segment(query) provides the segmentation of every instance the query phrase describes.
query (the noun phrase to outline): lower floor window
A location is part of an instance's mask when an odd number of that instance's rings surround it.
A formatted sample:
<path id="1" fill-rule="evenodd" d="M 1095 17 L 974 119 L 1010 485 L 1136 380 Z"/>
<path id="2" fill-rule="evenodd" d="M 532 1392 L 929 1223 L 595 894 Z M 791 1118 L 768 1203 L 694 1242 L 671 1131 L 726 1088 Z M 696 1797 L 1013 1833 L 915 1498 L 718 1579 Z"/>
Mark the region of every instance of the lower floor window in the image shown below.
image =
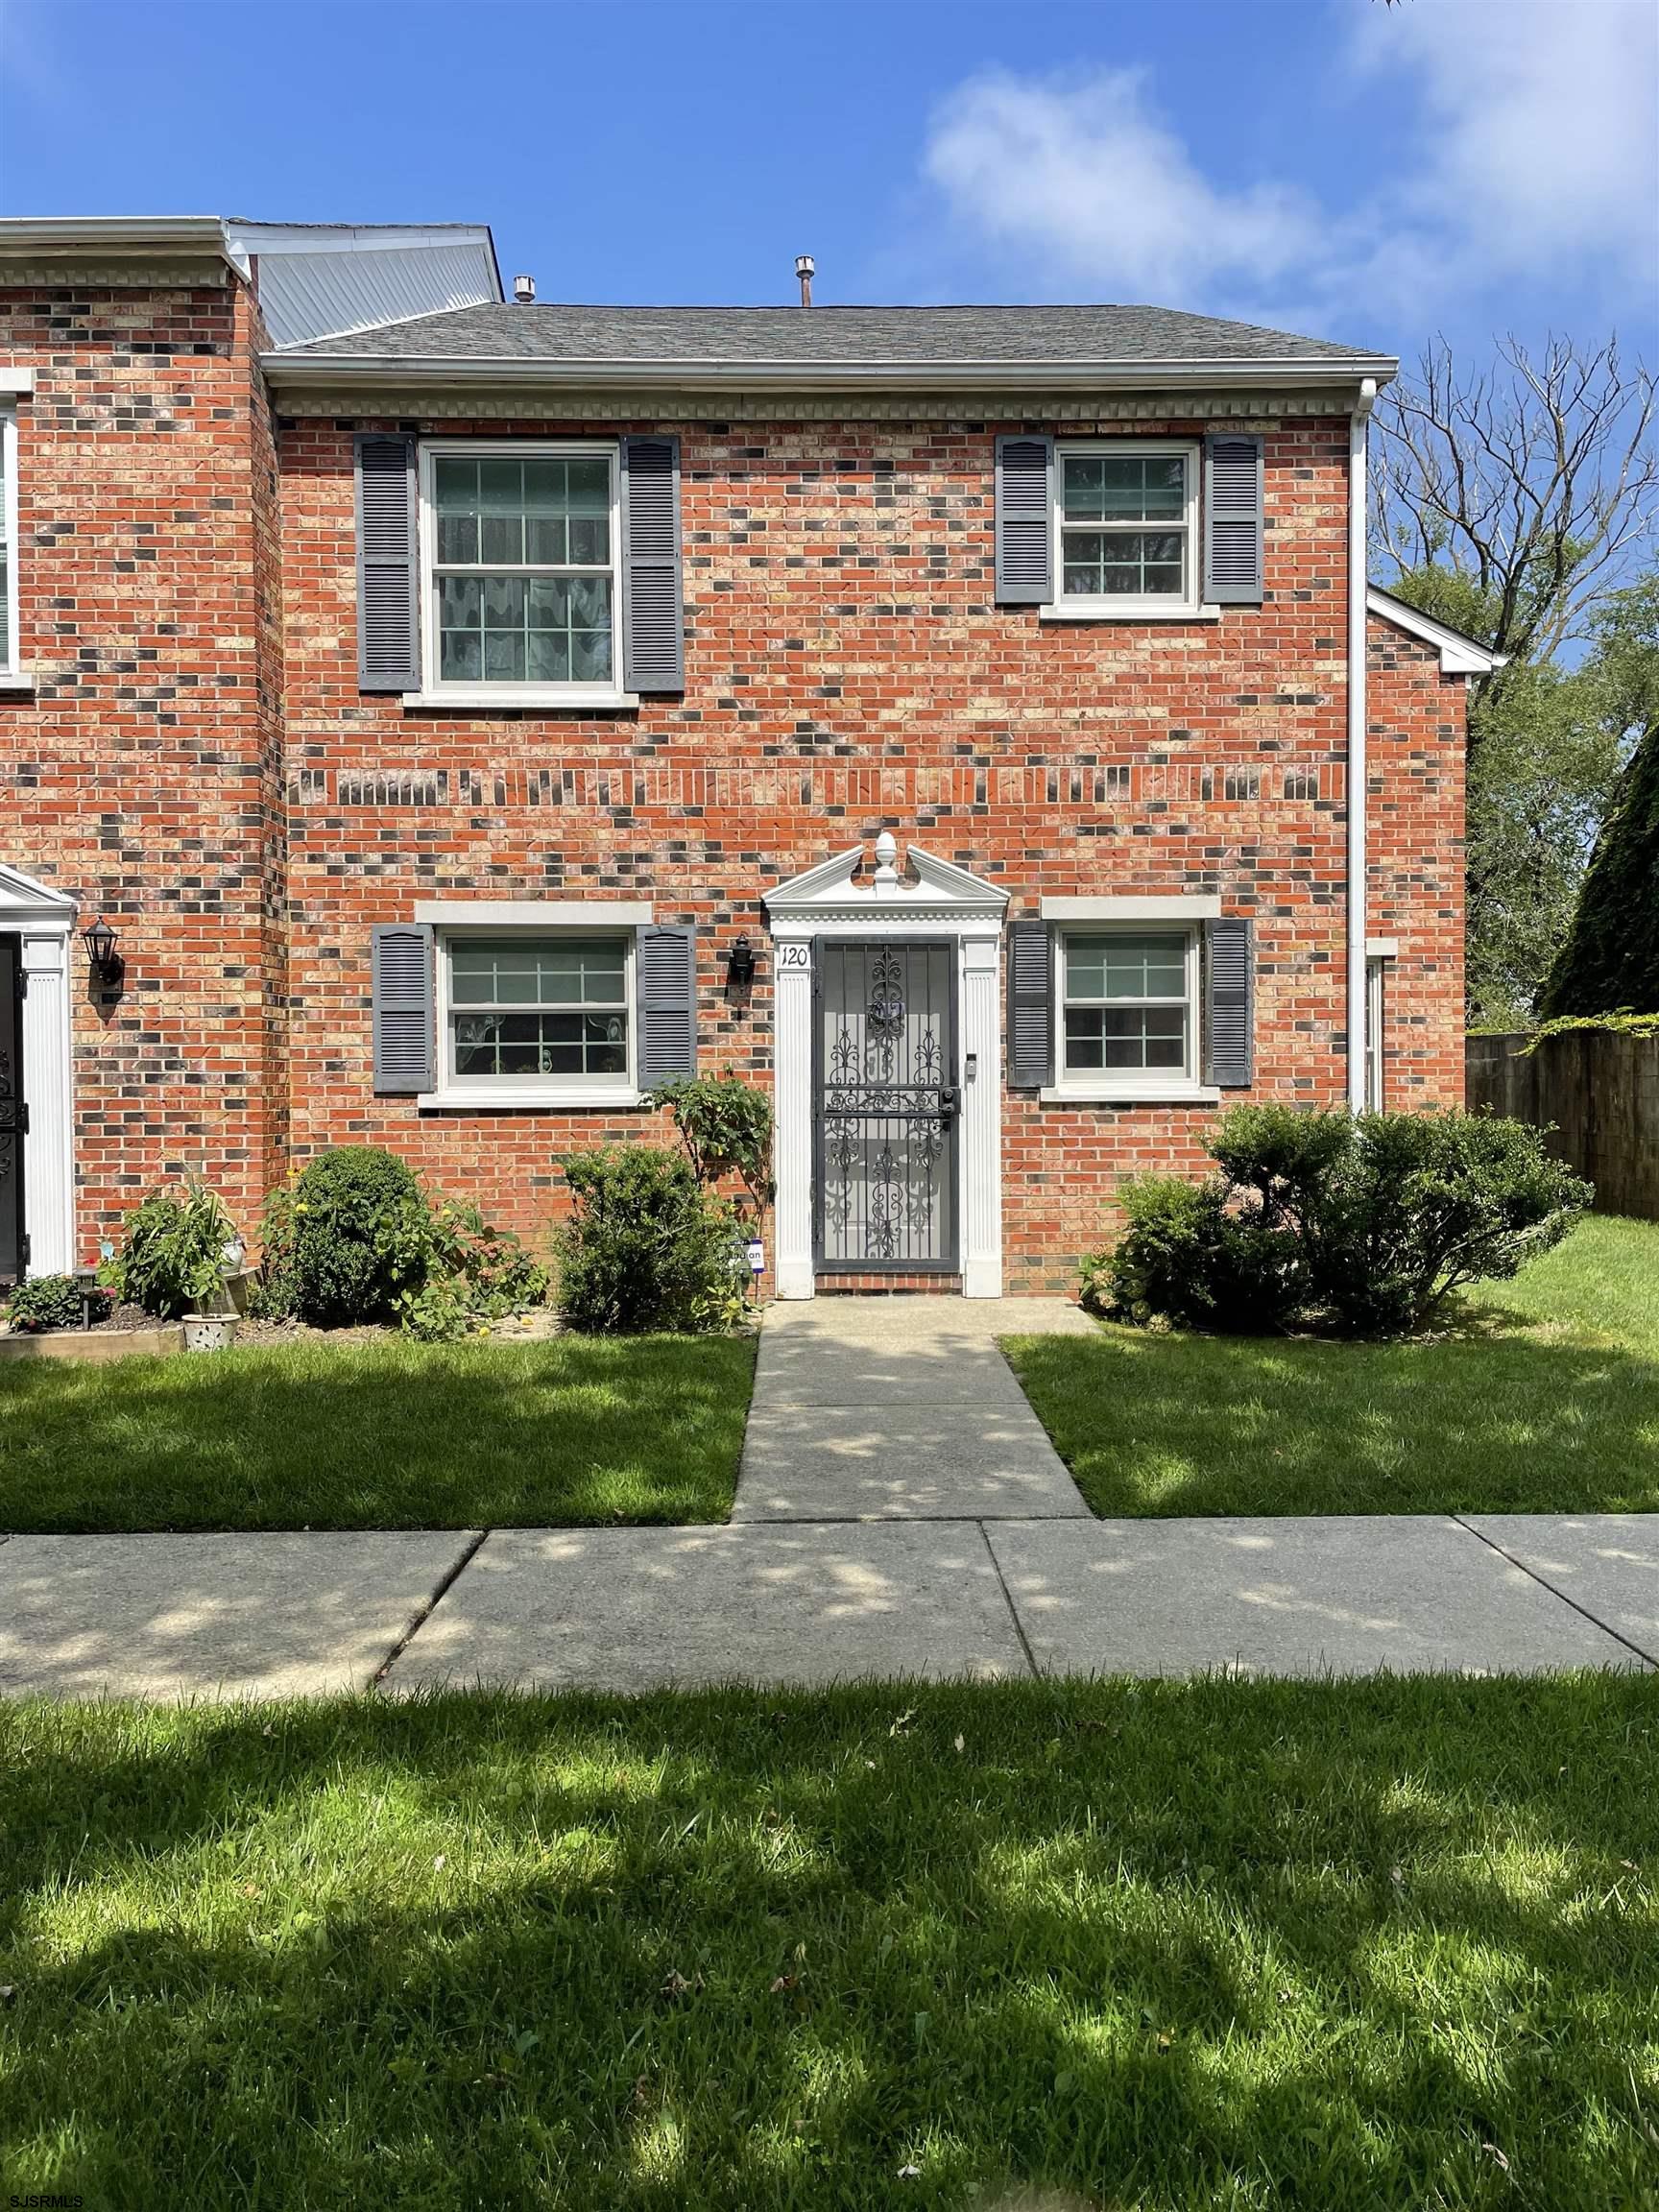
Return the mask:
<path id="1" fill-rule="evenodd" d="M 1188 930 L 1068 931 L 1061 937 L 1062 1071 L 1066 1079 L 1131 1079 L 1139 1073 L 1190 1075 L 1193 1071 L 1195 934 Z"/>
<path id="2" fill-rule="evenodd" d="M 631 957 L 627 938 L 561 936 L 496 939 L 457 936 L 447 940 L 448 1072 L 457 1082 L 627 1081 L 630 1070 Z"/>

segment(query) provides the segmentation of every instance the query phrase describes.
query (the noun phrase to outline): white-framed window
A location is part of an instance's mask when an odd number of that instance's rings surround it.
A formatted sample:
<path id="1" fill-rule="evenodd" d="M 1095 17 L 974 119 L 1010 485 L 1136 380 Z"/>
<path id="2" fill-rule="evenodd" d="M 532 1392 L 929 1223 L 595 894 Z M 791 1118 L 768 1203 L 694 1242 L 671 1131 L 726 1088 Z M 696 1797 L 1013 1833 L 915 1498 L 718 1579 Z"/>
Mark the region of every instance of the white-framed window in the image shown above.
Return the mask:
<path id="1" fill-rule="evenodd" d="M 497 700 L 608 698 L 620 693 L 620 538 L 618 449 L 613 442 L 427 441 L 421 451 L 422 637 L 428 692 Z"/>
<path id="2" fill-rule="evenodd" d="M 1197 1085 L 1202 932 L 1197 926 L 1126 924 L 1118 926 L 1079 926 L 1055 932 L 1056 1088 L 1098 1095 L 1137 1096 L 1167 1087 L 1185 1088 Z"/>
<path id="3" fill-rule="evenodd" d="M 1364 1093 L 1366 1111 L 1382 1112 L 1384 1104 L 1385 973 L 1388 963 L 1384 957 L 1371 956 L 1366 961 Z"/>
<path id="4" fill-rule="evenodd" d="M 0 405 L 0 676 L 16 674 L 20 660 L 17 557 L 17 430 L 15 410 Z"/>
<path id="5" fill-rule="evenodd" d="M 635 1091 L 636 1037 L 635 933 L 585 927 L 540 929 L 445 928 L 440 932 L 438 967 L 439 1091 L 451 1098 L 499 1097 L 503 1102 L 622 1100 Z"/>
<path id="6" fill-rule="evenodd" d="M 1067 611 L 1109 615 L 1195 611 L 1199 604 L 1202 563 L 1198 533 L 1199 446 L 1191 442 L 1121 440 L 1061 444 L 1056 450 L 1054 572 L 1058 605 Z"/>

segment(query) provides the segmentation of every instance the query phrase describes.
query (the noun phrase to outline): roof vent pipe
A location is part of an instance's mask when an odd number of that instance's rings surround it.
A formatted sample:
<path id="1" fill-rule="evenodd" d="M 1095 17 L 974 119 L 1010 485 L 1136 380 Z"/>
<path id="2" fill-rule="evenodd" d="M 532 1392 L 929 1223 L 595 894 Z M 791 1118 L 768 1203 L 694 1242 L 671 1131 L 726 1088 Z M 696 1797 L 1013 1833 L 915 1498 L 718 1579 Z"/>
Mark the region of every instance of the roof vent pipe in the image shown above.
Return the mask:
<path id="1" fill-rule="evenodd" d="M 803 308 L 810 308 L 812 304 L 812 279 L 815 273 L 815 263 L 811 254 L 799 254 L 795 261 L 795 272 L 800 282 L 801 297 L 800 303 Z"/>
<path id="2" fill-rule="evenodd" d="M 536 296 L 536 285 L 533 276 L 523 274 L 515 276 L 513 289 L 515 302 L 521 304 L 534 302 Z"/>

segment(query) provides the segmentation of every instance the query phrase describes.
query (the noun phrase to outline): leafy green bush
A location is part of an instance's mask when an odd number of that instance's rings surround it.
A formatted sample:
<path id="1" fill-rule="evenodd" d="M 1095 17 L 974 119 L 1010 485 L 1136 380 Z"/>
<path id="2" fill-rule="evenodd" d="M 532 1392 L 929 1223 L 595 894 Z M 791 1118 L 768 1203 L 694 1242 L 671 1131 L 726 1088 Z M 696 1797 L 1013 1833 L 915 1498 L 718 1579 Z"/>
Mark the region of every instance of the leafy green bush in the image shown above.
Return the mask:
<path id="1" fill-rule="evenodd" d="M 316 1155 L 288 1189 L 275 1194 L 267 1209 L 263 1232 L 264 1261 L 258 1309 L 325 1327 L 385 1320 L 394 1318 L 398 1299 L 425 1279 L 428 1210 L 417 1176 L 404 1161 L 379 1146 L 343 1146 Z"/>
<path id="2" fill-rule="evenodd" d="M 548 1272 L 536 1262 L 514 1233 L 488 1225 L 477 1207 L 441 1199 L 427 1216 L 424 1230 L 424 1275 L 419 1285 L 399 1296 L 399 1318 L 404 1332 L 424 1341 L 445 1341 L 466 1335 L 492 1321 L 545 1303 L 549 1286 Z"/>
<path id="3" fill-rule="evenodd" d="M 298 1318 L 321 1327 L 396 1320 L 412 1335 L 433 1342 L 463 1336 L 482 1323 L 546 1301 L 549 1276 L 513 1233 L 492 1227 L 474 1206 L 440 1198 L 430 1203 L 415 1172 L 397 1156 L 377 1147 L 341 1147 L 315 1157 L 291 1187 L 273 1195 L 264 1219 L 264 1262 L 255 1309 L 265 1315 Z"/>
<path id="4" fill-rule="evenodd" d="M 1220 1170 L 1196 1186 L 1166 1177 L 1142 1178 L 1119 1190 L 1129 1226 L 1114 1248 L 1083 1262 L 1084 1302 L 1091 1310 L 1141 1324 L 1156 1316 L 1188 1326 L 1263 1334 L 1294 1325 L 1365 1336 L 1393 1336 L 1426 1327 L 1463 1283 L 1512 1277 L 1532 1256 L 1561 1241 L 1592 1200 L 1592 1188 L 1545 1152 L 1541 1132 L 1518 1121 L 1455 1113 L 1350 1115 L 1239 1106 L 1223 1117 L 1207 1147 Z"/>
<path id="5" fill-rule="evenodd" d="M 1269 1222 L 1257 1211 L 1230 1211 L 1225 1181 L 1214 1175 L 1197 1184 L 1173 1176 L 1143 1176 L 1124 1185 L 1118 1193 L 1130 1227 L 1112 1252 L 1084 1258 L 1082 1304 L 1092 1312 L 1144 1324 L 1158 1317 L 1182 1326 L 1225 1332 L 1269 1331 L 1284 1325 L 1295 1309 L 1303 1279 L 1295 1240 L 1281 1224 Z"/>
<path id="6" fill-rule="evenodd" d="M 670 1112 L 697 1180 L 709 1187 L 730 1172 L 739 1176 L 757 1212 L 763 1211 L 772 1198 L 773 1107 L 768 1094 L 730 1070 L 713 1077 L 676 1078 L 656 1088 L 651 1102 Z"/>
<path id="7" fill-rule="evenodd" d="M 84 1286 L 72 1276 L 60 1274 L 31 1278 L 12 1288 L 6 1301 L 4 1316 L 14 1332 L 32 1334 L 83 1327 L 83 1312 L 92 1321 L 108 1318 L 111 1301 L 110 1292 L 102 1286 Z"/>
<path id="8" fill-rule="evenodd" d="M 225 1279 L 225 1248 L 234 1238 L 233 1223 L 219 1197 L 194 1179 L 181 1190 L 166 1186 L 145 1198 L 127 1220 L 120 1248 L 105 1270 L 105 1280 L 120 1299 L 160 1318 L 173 1319 L 192 1310 L 214 1309 L 222 1300 Z"/>
<path id="9" fill-rule="evenodd" d="M 633 1334 L 650 1331 L 705 1331 L 732 1327 L 743 1311 L 737 1223 L 732 1206 L 702 1189 L 687 1161 L 664 1149 L 634 1143 L 571 1155 L 562 1165 L 574 1200 L 573 1214 L 557 1231 L 558 1306 L 568 1327 L 584 1332 Z"/>

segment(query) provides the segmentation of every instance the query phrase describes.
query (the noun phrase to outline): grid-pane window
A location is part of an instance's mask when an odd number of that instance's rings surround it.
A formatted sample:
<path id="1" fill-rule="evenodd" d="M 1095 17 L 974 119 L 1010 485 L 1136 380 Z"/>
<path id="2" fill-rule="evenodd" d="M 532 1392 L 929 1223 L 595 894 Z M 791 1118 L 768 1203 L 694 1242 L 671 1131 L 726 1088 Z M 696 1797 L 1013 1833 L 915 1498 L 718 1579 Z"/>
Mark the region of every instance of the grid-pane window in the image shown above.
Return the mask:
<path id="1" fill-rule="evenodd" d="M 438 453 L 431 458 L 433 577 L 440 682 L 489 684 L 610 684 L 613 673 L 613 462 L 609 454 L 470 457 Z"/>
<path id="2" fill-rule="evenodd" d="M 1065 598 L 1187 600 L 1191 571 L 1190 455 L 1187 450 L 1137 453 L 1085 448 L 1061 452 L 1060 515 L 1062 594 Z"/>
<path id="3" fill-rule="evenodd" d="M 1064 1069 L 1068 1076 L 1110 1075 L 1116 1072 L 1156 1071 L 1183 1073 L 1189 1069 L 1191 1012 L 1190 1001 L 1190 939 L 1185 931 L 1067 933 L 1062 946 L 1063 980 Z"/>
<path id="4" fill-rule="evenodd" d="M 542 939 L 455 939 L 448 948 L 448 1022 L 451 1074 L 457 1079 L 626 1079 L 629 1061 L 628 956 L 625 939 L 558 937 Z"/>

